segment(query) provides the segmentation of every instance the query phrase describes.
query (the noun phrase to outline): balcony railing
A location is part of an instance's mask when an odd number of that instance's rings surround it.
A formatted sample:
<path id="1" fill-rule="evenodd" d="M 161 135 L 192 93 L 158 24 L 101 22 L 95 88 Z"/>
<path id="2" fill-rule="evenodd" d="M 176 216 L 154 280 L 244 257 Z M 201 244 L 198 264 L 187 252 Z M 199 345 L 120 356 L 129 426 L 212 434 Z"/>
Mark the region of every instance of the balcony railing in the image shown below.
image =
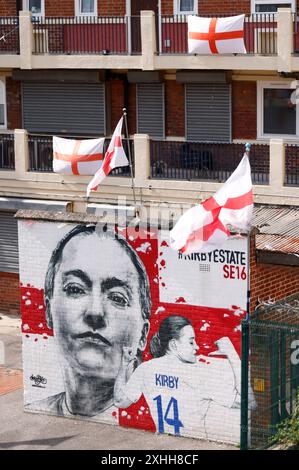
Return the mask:
<path id="1" fill-rule="evenodd" d="M 52 136 L 48 135 L 35 135 L 31 134 L 28 136 L 29 154 L 29 171 L 42 172 L 53 172 L 53 149 Z M 126 177 L 131 176 L 130 167 L 121 167 L 113 170 L 110 174 L 110 176 L 122 176 Z M 131 158 L 132 156 L 133 175 L 134 173 L 134 151 L 133 140 L 130 140 Z M 128 142 L 126 139 L 122 139 L 124 150 L 128 156 Z M 104 148 L 104 154 L 109 146 L 110 141 L 109 139 L 105 139 Z M 76 138 L 85 138 L 80 136 L 81 137 L 76 136 Z M 67 137 L 66 135 L 61 137 Z"/>
<path id="2" fill-rule="evenodd" d="M 33 53 L 38 54 L 101 54 L 106 55 L 111 54 L 116 55 L 137 54 L 141 54 L 141 38 L 140 17 L 116 17 L 107 16 L 103 17 L 32 17 L 33 27 Z"/>
<path id="3" fill-rule="evenodd" d="M 19 54 L 20 51 L 19 46 L 19 17 L 0 17 L 0 54 Z"/>
<path id="4" fill-rule="evenodd" d="M 0 134 L 0 169 L 3 170 L 14 170 L 15 168 L 14 142 L 14 135 L 12 134 Z"/>
<path id="5" fill-rule="evenodd" d="M 299 186 L 299 145 L 288 145 L 288 143 L 285 147 L 285 185 L 292 186 Z"/>
<path id="6" fill-rule="evenodd" d="M 170 141 L 155 141 L 151 140 L 151 177 L 160 179 L 197 180 L 224 182 L 231 174 L 241 160 L 244 153 L 244 145 L 242 144 Z M 269 145 L 255 144 L 251 146 L 250 159 L 253 182 L 257 184 L 267 184 L 269 181 L 269 166 L 270 162 L 269 151 Z"/>
<path id="7" fill-rule="evenodd" d="M 247 54 L 259 54 L 272 55 L 277 54 L 277 19 L 275 13 L 258 13 L 245 17 L 244 28 L 244 38 Z M 188 33 L 187 16 L 183 15 L 175 15 L 173 16 L 161 16 L 160 21 L 160 33 L 161 39 L 159 43 L 159 54 L 188 54 Z M 222 15 L 217 13 L 217 17 L 226 16 Z M 211 15 L 202 15 L 208 17 Z"/>

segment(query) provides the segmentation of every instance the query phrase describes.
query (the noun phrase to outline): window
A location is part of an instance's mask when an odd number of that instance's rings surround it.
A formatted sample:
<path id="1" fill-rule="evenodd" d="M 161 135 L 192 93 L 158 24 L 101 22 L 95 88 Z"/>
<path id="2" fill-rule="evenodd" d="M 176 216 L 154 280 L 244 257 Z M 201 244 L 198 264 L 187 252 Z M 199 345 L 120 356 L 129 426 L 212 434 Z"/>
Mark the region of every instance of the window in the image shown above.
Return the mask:
<path id="1" fill-rule="evenodd" d="M 297 120 L 298 112 L 298 105 L 296 102 L 296 92 L 294 95 L 294 86 L 287 83 L 272 83 L 262 82 L 258 84 L 258 92 L 257 96 L 258 100 L 258 137 L 295 137 L 293 138 L 299 137 Z"/>
<path id="2" fill-rule="evenodd" d="M 45 12 L 45 9 L 44 0 L 23 0 L 23 7 L 26 11 L 27 10 L 31 11 L 33 16 L 44 16 Z"/>
<path id="3" fill-rule="evenodd" d="M 7 122 L 6 103 L 6 89 L 5 78 L 0 78 L 0 128 L 7 128 Z"/>
<path id="4" fill-rule="evenodd" d="M 198 10 L 198 1 L 196 0 L 174 0 L 174 14 L 197 14 Z"/>
<path id="5" fill-rule="evenodd" d="M 279 0 L 276 2 L 272 0 L 251 0 L 251 9 L 252 13 L 276 13 L 278 8 L 287 8 L 287 7 L 291 8 L 294 13 L 296 10 L 296 4 L 295 0 Z"/>
<path id="6" fill-rule="evenodd" d="M 97 0 L 76 0 L 75 8 L 76 14 L 76 16 L 97 16 Z"/>

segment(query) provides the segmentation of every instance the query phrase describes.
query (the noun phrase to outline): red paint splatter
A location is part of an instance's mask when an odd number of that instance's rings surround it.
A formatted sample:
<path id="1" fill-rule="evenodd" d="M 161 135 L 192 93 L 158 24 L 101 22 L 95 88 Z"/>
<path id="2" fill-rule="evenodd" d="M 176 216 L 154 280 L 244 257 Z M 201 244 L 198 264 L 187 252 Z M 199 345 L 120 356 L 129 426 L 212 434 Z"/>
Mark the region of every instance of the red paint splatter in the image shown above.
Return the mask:
<path id="1" fill-rule="evenodd" d="M 161 246 L 165 247 L 169 247 L 169 244 L 164 240 L 161 244 Z"/>
<path id="2" fill-rule="evenodd" d="M 161 287 L 163 287 L 167 286 L 166 285 L 163 281 L 161 285 L 163 286 Z"/>
<path id="3" fill-rule="evenodd" d="M 164 267 L 166 266 L 166 262 L 163 258 L 160 263 L 161 266 Z"/>
<path id="4" fill-rule="evenodd" d="M 178 297 L 177 299 L 176 297 L 175 303 L 186 303 L 186 300 L 182 297 Z"/>
<path id="5" fill-rule="evenodd" d="M 20 288 L 21 302 L 22 330 L 24 332 L 34 334 L 38 334 L 50 336 L 53 336 L 53 330 L 48 328 L 46 320 L 45 308 L 44 303 L 44 293 L 43 289 L 38 289 L 34 287 L 27 284 L 26 287 L 21 284 Z M 27 302 L 30 295 L 30 302 L 25 303 Z M 24 328 L 26 324 L 26 329 Z"/>

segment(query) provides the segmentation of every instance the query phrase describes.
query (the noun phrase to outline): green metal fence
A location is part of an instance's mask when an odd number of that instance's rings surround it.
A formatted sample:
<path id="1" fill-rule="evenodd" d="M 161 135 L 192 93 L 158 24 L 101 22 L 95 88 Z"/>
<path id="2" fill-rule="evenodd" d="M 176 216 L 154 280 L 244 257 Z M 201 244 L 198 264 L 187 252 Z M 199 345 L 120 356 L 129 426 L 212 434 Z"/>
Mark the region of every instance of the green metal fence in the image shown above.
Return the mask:
<path id="1" fill-rule="evenodd" d="M 292 416 L 296 400 L 297 391 L 299 387 L 299 294 L 274 305 L 265 305 L 256 310 L 249 320 L 242 320 L 242 385 L 241 422 L 241 449 L 262 449 L 268 447 L 271 443 L 270 441 L 277 431 L 277 425 L 283 420 Z"/>

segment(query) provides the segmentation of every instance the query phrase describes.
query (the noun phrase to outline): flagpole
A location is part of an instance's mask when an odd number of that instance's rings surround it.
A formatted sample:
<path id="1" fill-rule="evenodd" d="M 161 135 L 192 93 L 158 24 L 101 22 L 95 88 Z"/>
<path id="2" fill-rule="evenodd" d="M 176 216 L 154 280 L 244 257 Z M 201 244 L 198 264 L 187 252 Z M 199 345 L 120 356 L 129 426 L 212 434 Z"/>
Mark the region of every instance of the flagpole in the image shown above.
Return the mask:
<path id="1" fill-rule="evenodd" d="M 128 146 L 128 152 L 130 171 L 131 172 L 132 188 L 133 196 L 135 208 L 137 208 L 136 197 L 135 192 L 135 188 L 133 171 L 131 154 L 130 143 L 129 135 L 128 131 L 127 116 L 127 112 L 126 108 L 123 108 L 123 113 L 125 125 L 125 133 Z"/>
<path id="2" fill-rule="evenodd" d="M 248 320 L 250 315 L 250 302 L 251 298 L 250 281 L 250 258 L 251 244 L 251 228 L 250 230 L 247 237 L 247 306 L 246 311 L 247 309 L 246 316 L 246 320 Z M 248 157 L 248 160 L 250 157 L 250 152 L 251 144 L 246 142 L 245 147 L 245 153 Z"/>

